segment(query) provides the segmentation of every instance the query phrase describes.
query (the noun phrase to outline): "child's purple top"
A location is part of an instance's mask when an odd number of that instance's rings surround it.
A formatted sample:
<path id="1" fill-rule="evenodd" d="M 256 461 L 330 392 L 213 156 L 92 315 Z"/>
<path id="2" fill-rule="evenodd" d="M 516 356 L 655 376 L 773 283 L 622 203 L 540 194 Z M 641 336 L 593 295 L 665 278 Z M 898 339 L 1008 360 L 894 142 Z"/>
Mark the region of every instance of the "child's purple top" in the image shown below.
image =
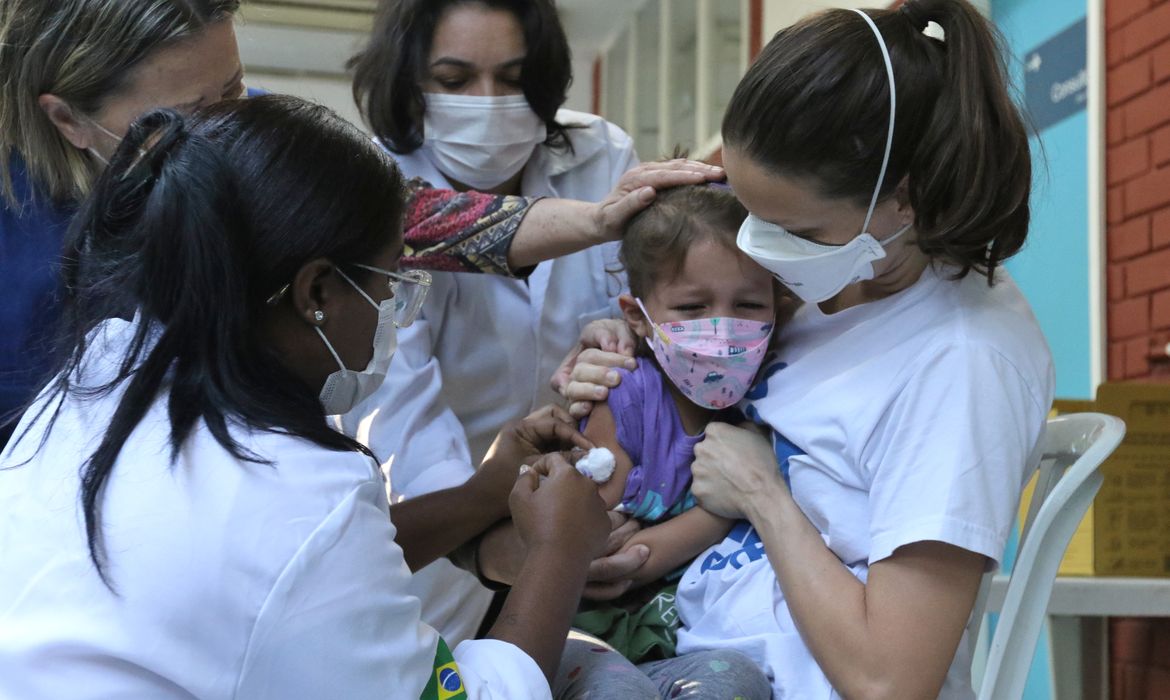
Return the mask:
<path id="1" fill-rule="evenodd" d="M 629 457 L 632 463 L 620 508 L 640 520 L 652 522 L 667 519 L 692 507 L 696 503 L 690 492 L 695 445 L 703 439 L 703 434 L 693 436 L 686 434 L 677 407 L 662 376 L 652 360 L 638 358 L 636 370 L 616 369 L 622 378 L 620 384 L 609 392 L 608 404 L 615 421 L 617 442 Z M 581 422 L 582 431 L 588 419 Z"/>

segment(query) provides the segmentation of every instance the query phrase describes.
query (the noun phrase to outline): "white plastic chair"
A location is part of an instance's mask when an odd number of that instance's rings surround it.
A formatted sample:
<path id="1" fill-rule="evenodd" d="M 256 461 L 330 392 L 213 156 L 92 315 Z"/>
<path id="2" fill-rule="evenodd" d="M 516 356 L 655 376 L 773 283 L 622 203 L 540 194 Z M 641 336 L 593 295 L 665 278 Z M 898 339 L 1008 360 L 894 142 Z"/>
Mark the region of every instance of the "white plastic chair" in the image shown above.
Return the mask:
<path id="1" fill-rule="evenodd" d="M 1115 417 L 1097 413 L 1077 413 L 1048 420 L 1037 482 L 1021 533 L 1017 556 L 1011 573 L 998 623 L 987 653 L 985 669 L 979 689 L 978 700 L 1018 700 L 1022 695 L 1060 562 L 1074 533 L 1103 482 L 1099 467 L 1120 443 L 1125 433 L 1125 422 Z M 991 579 L 989 574 L 984 577 L 968 631 L 970 643 L 977 642 Z"/>

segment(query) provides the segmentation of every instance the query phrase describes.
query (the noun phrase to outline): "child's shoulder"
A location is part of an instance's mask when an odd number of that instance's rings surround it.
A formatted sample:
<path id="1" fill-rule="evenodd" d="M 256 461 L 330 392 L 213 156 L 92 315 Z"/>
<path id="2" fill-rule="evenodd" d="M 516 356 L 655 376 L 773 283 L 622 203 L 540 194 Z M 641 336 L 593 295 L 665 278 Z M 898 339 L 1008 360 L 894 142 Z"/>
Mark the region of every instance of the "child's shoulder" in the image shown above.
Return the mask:
<path id="1" fill-rule="evenodd" d="M 619 385 L 610 390 L 611 399 L 615 395 L 629 397 L 643 397 L 648 393 L 660 391 L 663 387 L 661 374 L 653 360 L 643 357 L 635 357 L 636 367 L 632 370 L 624 368 L 616 368 L 620 381 Z"/>

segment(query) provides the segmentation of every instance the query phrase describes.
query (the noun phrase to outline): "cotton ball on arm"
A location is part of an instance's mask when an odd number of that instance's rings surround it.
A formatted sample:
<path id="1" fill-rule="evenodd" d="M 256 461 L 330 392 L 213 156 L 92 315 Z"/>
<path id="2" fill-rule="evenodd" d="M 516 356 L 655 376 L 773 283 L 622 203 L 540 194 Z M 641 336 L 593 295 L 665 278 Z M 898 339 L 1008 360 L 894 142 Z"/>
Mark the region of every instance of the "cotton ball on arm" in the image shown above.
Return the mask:
<path id="1" fill-rule="evenodd" d="M 590 449 L 588 453 L 576 462 L 575 467 L 580 473 L 597 483 L 605 483 L 612 477 L 615 467 L 615 459 L 613 453 L 607 448 L 602 447 Z"/>

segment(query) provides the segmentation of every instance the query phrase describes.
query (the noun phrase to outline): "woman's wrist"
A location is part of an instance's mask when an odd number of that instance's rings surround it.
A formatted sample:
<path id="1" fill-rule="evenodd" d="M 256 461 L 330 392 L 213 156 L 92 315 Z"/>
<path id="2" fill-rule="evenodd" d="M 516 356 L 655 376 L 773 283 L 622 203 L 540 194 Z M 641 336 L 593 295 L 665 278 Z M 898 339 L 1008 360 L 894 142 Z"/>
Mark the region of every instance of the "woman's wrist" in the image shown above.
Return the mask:
<path id="1" fill-rule="evenodd" d="M 590 204 L 590 212 L 591 216 L 587 219 L 590 223 L 589 230 L 585 233 L 592 246 L 610 241 L 621 239 L 617 232 L 612 232 L 608 230 L 603 204 L 599 202 Z"/>
<path id="2" fill-rule="evenodd" d="M 795 504 L 777 469 L 766 478 L 762 480 L 758 487 L 745 494 L 743 510 L 746 519 L 754 525 L 789 506 Z"/>

